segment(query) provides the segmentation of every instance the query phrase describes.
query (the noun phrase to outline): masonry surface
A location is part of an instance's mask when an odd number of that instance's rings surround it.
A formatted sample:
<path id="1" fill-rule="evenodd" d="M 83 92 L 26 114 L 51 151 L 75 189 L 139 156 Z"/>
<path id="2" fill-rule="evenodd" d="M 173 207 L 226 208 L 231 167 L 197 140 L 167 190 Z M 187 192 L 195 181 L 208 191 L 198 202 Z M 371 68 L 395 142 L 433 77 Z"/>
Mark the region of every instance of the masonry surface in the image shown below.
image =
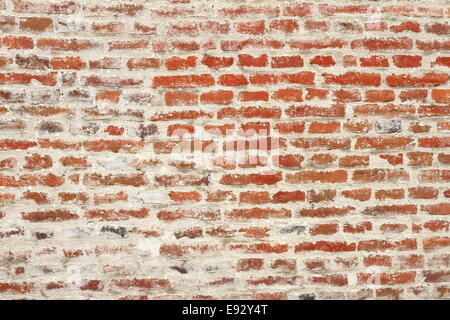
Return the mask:
<path id="1" fill-rule="evenodd" d="M 444 0 L 416 1 L 246 1 L 212 0 L 70 1 L 0 0 L 0 299 L 450 299 L 450 152 L 450 93 L 448 75 L 450 64 L 450 4 Z"/>

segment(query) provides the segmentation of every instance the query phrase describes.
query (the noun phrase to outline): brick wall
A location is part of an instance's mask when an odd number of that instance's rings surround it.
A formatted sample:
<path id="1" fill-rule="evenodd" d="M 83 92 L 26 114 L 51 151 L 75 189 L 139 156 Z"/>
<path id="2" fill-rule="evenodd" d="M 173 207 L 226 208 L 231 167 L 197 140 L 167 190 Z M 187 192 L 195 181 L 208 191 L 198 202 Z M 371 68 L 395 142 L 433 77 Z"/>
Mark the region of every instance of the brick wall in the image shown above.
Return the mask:
<path id="1" fill-rule="evenodd" d="M 122 299 L 206 298 L 251 299 L 442 299 L 450 297 L 450 189 L 449 86 L 450 48 L 449 3 L 444 0 L 416 1 L 249 1 L 211 0 L 72 1 L 0 0 L 0 299 Z"/>

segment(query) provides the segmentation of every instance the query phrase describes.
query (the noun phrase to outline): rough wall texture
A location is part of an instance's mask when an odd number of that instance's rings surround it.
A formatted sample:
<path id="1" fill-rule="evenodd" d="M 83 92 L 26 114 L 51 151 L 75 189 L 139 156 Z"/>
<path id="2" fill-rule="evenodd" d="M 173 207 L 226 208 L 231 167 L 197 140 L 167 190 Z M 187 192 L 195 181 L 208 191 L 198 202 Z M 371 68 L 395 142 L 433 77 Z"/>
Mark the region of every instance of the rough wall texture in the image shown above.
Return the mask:
<path id="1" fill-rule="evenodd" d="M 0 187 L 0 299 L 85 299 L 154 298 L 303 299 L 444 299 L 450 297 L 450 190 L 449 85 L 450 49 L 449 2 L 445 0 L 423 1 L 248 1 L 210 0 L 72 1 L 0 0 Z"/>

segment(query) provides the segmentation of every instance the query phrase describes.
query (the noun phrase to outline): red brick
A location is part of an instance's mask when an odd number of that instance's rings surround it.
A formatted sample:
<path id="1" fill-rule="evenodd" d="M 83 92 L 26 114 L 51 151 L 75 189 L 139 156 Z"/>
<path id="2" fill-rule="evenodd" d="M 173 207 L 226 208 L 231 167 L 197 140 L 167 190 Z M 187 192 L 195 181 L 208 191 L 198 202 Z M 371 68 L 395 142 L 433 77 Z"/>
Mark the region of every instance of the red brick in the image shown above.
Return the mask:
<path id="1" fill-rule="evenodd" d="M 279 19 L 277 20 L 272 20 L 269 26 L 269 27 L 271 31 L 275 30 L 280 31 L 287 33 L 291 33 L 295 32 L 299 30 L 299 23 L 294 19 Z"/>
<path id="2" fill-rule="evenodd" d="M 361 66 L 364 67 L 387 67 L 389 66 L 389 62 L 387 58 L 383 56 L 379 56 L 375 55 L 368 58 L 361 57 L 360 60 Z"/>
<path id="3" fill-rule="evenodd" d="M 419 67 L 423 64 L 421 62 L 422 60 L 422 56 L 418 56 L 400 55 L 394 55 L 393 58 L 394 65 L 400 68 L 412 68 Z"/>
<path id="4" fill-rule="evenodd" d="M 168 70 L 175 70 L 193 68 L 196 66 L 197 62 L 197 57 L 193 56 L 189 56 L 185 58 L 182 58 L 174 56 L 169 58 L 165 60 L 165 65 Z"/>
<path id="5" fill-rule="evenodd" d="M 386 77 L 386 81 L 389 85 L 393 87 L 406 86 L 413 86 L 417 87 L 426 86 L 433 86 L 440 85 L 448 81 L 448 75 L 444 73 L 426 73 L 419 76 L 414 76 L 407 74 L 399 74 L 395 75 L 393 74 Z"/>
<path id="6" fill-rule="evenodd" d="M 374 39 L 367 39 L 353 40 L 351 43 L 351 49 L 365 49 L 373 51 L 386 50 L 410 50 L 413 45 L 413 41 L 409 38 L 394 38 L 378 39 L 372 38 Z"/>
<path id="7" fill-rule="evenodd" d="M 279 89 L 273 93 L 272 98 L 276 100 L 279 100 L 287 102 L 298 102 L 302 101 L 302 89 L 286 88 L 284 89 Z"/>
<path id="8" fill-rule="evenodd" d="M 380 74 L 368 73 L 348 72 L 348 73 L 341 75 L 334 75 L 325 73 L 321 75 L 325 78 L 325 83 L 328 84 L 351 85 L 370 86 L 379 86 L 381 82 L 381 78 Z"/>
<path id="9" fill-rule="evenodd" d="M 244 67 L 262 67 L 266 66 L 268 62 L 268 58 L 266 54 L 263 54 L 258 56 L 254 56 L 246 54 L 241 54 L 239 55 L 238 56 L 238 65 Z"/>
<path id="10" fill-rule="evenodd" d="M 276 57 L 272 57 L 271 67 L 274 68 L 292 68 L 303 67 L 303 59 L 299 56 L 280 56 Z"/>
<path id="11" fill-rule="evenodd" d="M 49 18 L 33 17 L 28 17 L 30 18 L 21 19 L 19 22 L 19 27 L 22 29 L 38 32 L 52 31 L 53 27 L 53 20 Z"/>
<path id="12" fill-rule="evenodd" d="M 73 69 L 77 70 L 85 68 L 86 64 L 80 57 L 56 57 L 51 60 L 51 64 L 54 69 Z"/>
<path id="13" fill-rule="evenodd" d="M 234 58 L 232 57 L 222 57 L 206 56 L 201 60 L 202 64 L 214 69 L 225 68 L 230 67 L 234 62 Z"/>
<path id="14" fill-rule="evenodd" d="M 159 68 L 160 64 L 159 59 L 153 58 L 132 58 L 127 61 L 127 65 L 128 69 L 132 70 L 141 69 L 152 69 Z"/>
<path id="15" fill-rule="evenodd" d="M 205 87 L 214 86 L 215 82 L 214 78 L 208 74 L 202 75 L 188 75 L 166 76 L 157 76 L 153 78 L 153 88 L 161 88 L 159 87 L 168 88 L 186 88 Z"/>
<path id="16" fill-rule="evenodd" d="M 332 66 L 336 64 L 332 56 L 316 56 L 310 60 L 310 64 L 314 65 L 318 65 L 324 67 L 328 67 Z"/>
<path id="17" fill-rule="evenodd" d="M 215 104 L 224 105 L 229 104 L 232 102 L 233 98 L 233 92 L 231 91 L 224 90 L 220 90 L 218 91 L 214 91 L 206 92 L 200 95 L 200 102 L 203 104 Z"/>
<path id="18" fill-rule="evenodd" d="M 34 47 L 34 43 L 32 39 L 32 38 L 21 36 L 17 37 L 11 36 L 6 36 L 1 39 L 2 41 L 2 46 L 4 46 L 8 48 L 9 49 L 33 49 Z"/>
<path id="19" fill-rule="evenodd" d="M 255 35 L 259 35 L 264 34 L 265 28 L 265 24 L 264 20 L 256 20 L 254 21 L 240 22 L 236 24 L 236 29 L 238 33 Z"/>

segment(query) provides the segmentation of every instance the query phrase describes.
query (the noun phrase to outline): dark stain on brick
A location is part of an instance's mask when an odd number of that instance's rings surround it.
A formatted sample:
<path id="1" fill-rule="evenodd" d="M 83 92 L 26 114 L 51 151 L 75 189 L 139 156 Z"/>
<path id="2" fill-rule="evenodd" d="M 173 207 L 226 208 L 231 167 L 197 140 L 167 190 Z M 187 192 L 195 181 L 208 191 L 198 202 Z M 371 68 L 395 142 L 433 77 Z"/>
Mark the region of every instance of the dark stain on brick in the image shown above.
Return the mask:
<path id="1" fill-rule="evenodd" d="M 16 58 L 16 64 L 21 67 L 23 68 L 30 69 L 48 69 L 50 68 L 50 64 L 49 59 L 41 57 L 39 57 L 35 55 L 25 56 L 17 55 Z"/>
<path id="2" fill-rule="evenodd" d="M 148 125 L 140 125 L 140 126 L 137 133 L 141 139 L 142 139 L 148 136 L 156 134 L 158 131 L 158 129 L 156 125 L 152 124 Z"/>
<path id="3" fill-rule="evenodd" d="M 38 128 L 40 131 L 44 131 L 49 133 L 53 133 L 60 132 L 64 131 L 63 125 L 57 122 L 49 121 L 44 121 L 39 124 Z"/>
<path id="4" fill-rule="evenodd" d="M 105 233 L 108 232 L 117 234 L 123 238 L 125 238 L 128 234 L 129 233 L 133 232 L 132 231 L 124 227 L 118 227 L 108 226 L 104 226 L 103 228 L 102 226 L 101 232 Z"/>

